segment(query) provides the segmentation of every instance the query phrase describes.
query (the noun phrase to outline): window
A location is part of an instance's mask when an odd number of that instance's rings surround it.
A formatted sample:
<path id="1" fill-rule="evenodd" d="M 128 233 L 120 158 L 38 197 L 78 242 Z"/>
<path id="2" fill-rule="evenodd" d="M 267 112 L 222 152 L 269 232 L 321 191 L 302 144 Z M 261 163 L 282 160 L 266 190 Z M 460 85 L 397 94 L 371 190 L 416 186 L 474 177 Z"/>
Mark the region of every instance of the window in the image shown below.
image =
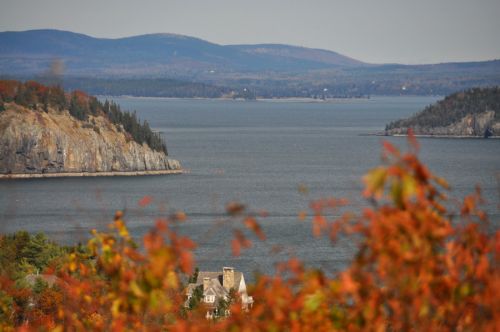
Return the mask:
<path id="1" fill-rule="evenodd" d="M 205 302 L 207 303 L 211 303 L 215 302 L 215 295 L 206 295 L 205 298 Z"/>

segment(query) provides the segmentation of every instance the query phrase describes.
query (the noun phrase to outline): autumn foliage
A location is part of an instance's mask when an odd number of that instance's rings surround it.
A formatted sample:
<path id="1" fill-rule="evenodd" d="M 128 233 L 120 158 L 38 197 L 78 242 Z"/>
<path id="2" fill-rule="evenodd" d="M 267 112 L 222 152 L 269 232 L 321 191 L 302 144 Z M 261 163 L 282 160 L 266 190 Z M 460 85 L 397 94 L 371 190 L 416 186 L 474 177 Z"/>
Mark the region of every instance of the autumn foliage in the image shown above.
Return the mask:
<path id="1" fill-rule="evenodd" d="M 410 138 L 410 152 L 402 153 L 389 143 L 384 144 L 384 165 L 371 170 L 364 178 L 365 186 L 364 197 L 371 202 L 371 207 L 358 212 L 348 212 L 335 219 L 331 219 L 331 210 L 345 209 L 346 201 L 341 199 L 327 199 L 311 202 L 312 230 L 315 235 L 330 237 L 333 246 L 338 238 L 348 236 L 357 243 L 358 248 L 349 267 L 335 275 L 328 275 L 319 270 L 309 269 L 295 258 L 278 265 L 276 275 L 259 277 L 248 291 L 256 299 L 253 308 L 246 312 L 236 300 L 230 307 L 231 316 L 208 321 L 203 314 L 203 308 L 191 311 L 185 309 L 185 281 L 195 265 L 192 252 L 196 245 L 188 238 L 177 234 L 172 226 L 185 220 L 184 214 L 176 214 L 165 220 L 158 220 L 155 227 L 144 237 L 141 249 L 131 239 L 121 213 L 117 213 L 110 232 L 94 232 L 85 250 L 69 253 L 63 266 L 48 272 L 58 276 L 57 292 L 35 306 L 43 312 L 35 318 L 32 312 L 18 312 L 22 306 L 12 304 L 20 299 L 33 297 L 32 290 L 20 289 L 7 278 L 1 279 L 0 306 L 1 329 L 102 331 L 143 330 L 196 331 L 305 331 L 366 330 L 389 331 L 409 330 L 430 331 L 496 331 L 500 326 L 500 231 L 488 231 L 487 216 L 479 207 L 481 200 L 479 191 L 465 198 L 456 216 L 452 218 L 451 203 L 445 194 L 447 186 L 445 181 L 434 176 L 417 158 L 418 144 Z M 262 242 L 266 240 L 255 215 L 247 215 L 244 205 L 233 203 L 227 206 L 228 215 L 241 221 L 241 228 L 253 231 Z M 234 229 L 233 254 L 244 254 L 244 249 L 254 244 L 238 229 Z M 151 198 L 144 198 L 139 204 L 151 204 Z"/>

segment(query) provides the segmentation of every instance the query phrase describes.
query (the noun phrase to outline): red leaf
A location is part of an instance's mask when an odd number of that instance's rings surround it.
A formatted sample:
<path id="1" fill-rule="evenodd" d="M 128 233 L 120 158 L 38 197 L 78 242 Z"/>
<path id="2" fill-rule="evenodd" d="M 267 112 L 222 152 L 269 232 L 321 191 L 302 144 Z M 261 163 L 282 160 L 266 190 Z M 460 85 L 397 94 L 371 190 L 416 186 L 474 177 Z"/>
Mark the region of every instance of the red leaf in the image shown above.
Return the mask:
<path id="1" fill-rule="evenodd" d="M 241 251 L 241 247 L 240 243 L 237 239 L 233 239 L 231 243 L 232 245 L 232 250 L 233 256 L 239 256 Z"/>
<path id="2" fill-rule="evenodd" d="M 265 240 L 265 235 L 262 230 L 260 226 L 255 219 L 255 218 L 248 216 L 244 221 L 245 226 L 249 229 L 253 231 L 261 240 Z"/>
<path id="3" fill-rule="evenodd" d="M 150 204 L 151 204 L 152 200 L 152 197 L 147 195 L 145 196 L 139 200 L 138 204 L 140 205 L 138 206 L 144 207 Z"/>
<path id="4" fill-rule="evenodd" d="M 419 147 L 419 143 L 417 141 L 416 137 L 412 128 L 409 128 L 408 131 L 408 139 L 409 145 L 415 149 L 415 151 L 418 151 L 420 146 Z"/>
<path id="5" fill-rule="evenodd" d="M 179 263 L 181 268 L 184 273 L 188 273 L 188 274 L 192 273 L 193 259 L 192 253 L 187 251 L 184 251 L 180 253 L 180 261 Z"/>
<path id="6" fill-rule="evenodd" d="M 325 217 L 320 215 L 316 215 L 313 219 L 313 232 L 314 236 L 318 237 L 321 235 L 321 231 L 327 227 L 327 222 Z"/>
<path id="7" fill-rule="evenodd" d="M 383 144 L 384 150 L 388 152 L 390 154 L 395 156 L 399 156 L 399 150 L 393 145 L 387 141 L 384 141 Z"/>

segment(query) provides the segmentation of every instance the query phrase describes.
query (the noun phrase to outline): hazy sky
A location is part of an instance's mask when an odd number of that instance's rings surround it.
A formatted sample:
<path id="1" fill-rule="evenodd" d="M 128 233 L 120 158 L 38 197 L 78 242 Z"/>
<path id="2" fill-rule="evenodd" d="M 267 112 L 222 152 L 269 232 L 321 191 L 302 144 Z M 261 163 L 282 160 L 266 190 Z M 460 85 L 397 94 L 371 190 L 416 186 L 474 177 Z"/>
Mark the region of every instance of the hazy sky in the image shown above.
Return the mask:
<path id="1" fill-rule="evenodd" d="M 305 0 L 301 1 L 289 0 L 117 0 L 0 0 L 0 31 L 47 28 L 68 30 L 98 37 L 112 38 L 158 32 L 178 33 L 197 37 L 221 44 L 262 43 L 282 43 L 333 50 L 363 61 L 377 63 L 424 63 L 500 59 L 500 0 Z"/>

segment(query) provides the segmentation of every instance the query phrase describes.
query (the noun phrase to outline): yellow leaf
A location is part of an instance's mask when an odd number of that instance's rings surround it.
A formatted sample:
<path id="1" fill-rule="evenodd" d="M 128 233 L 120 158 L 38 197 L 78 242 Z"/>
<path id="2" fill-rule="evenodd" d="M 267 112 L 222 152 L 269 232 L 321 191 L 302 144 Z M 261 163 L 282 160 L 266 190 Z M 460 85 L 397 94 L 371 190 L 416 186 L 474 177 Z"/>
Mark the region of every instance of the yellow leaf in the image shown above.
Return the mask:
<path id="1" fill-rule="evenodd" d="M 120 306 L 121 302 L 120 299 L 115 299 L 112 304 L 111 311 L 113 316 L 118 316 L 120 311 Z"/>
<path id="2" fill-rule="evenodd" d="M 416 180 L 411 176 L 409 175 L 405 175 L 402 181 L 402 194 L 404 199 L 409 199 L 411 196 L 415 195 L 417 186 Z"/>
<path id="3" fill-rule="evenodd" d="M 137 281 L 132 281 L 130 284 L 130 289 L 135 296 L 139 297 L 143 297 L 144 295 L 144 293 L 140 288 L 136 282 Z"/>
<path id="4" fill-rule="evenodd" d="M 385 183 L 387 176 L 387 172 L 386 168 L 382 167 L 378 167 L 368 172 L 368 174 L 363 177 L 366 187 L 365 196 L 374 196 L 379 197 L 382 195 Z"/>
<path id="5" fill-rule="evenodd" d="M 323 294 L 319 291 L 317 291 L 313 294 L 311 294 L 307 296 L 305 300 L 304 307 L 307 311 L 313 312 L 317 310 L 321 304 L 323 302 L 324 298 Z"/>

